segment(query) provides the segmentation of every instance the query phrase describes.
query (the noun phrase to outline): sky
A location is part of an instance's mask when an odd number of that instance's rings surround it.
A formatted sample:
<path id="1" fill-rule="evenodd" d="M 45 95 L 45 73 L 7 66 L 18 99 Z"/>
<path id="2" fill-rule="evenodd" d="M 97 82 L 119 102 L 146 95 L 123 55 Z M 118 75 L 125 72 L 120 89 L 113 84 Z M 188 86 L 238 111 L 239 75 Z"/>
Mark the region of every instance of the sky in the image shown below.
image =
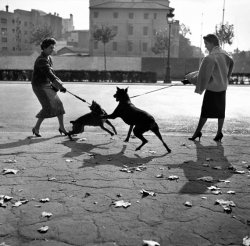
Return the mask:
<path id="1" fill-rule="evenodd" d="M 187 36 L 190 40 L 192 45 L 202 48 L 203 52 L 205 50 L 202 38 L 206 34 L 215 32 L 215 26 L 222 23 L 223 15 L 223 5 L 225 1 L 224 23 L 234 24 L 234 31 L 235 35 L 233 43 L 231 46 L 225 45 L 224 49 L 231 52 L 237 48 L 242 51 L 243 50 L 247 51 L 250 50 L 250 0 L 175 0 L 170 0 L 170 7 L 174 8 L 175 20 L 178 20 L 190 28 L 192 34 Z M 70 1 L 62 0 L 0 0 L 0 10 L 5 10 L 5 5 L 9 5 L 9 11 L 14 13 L 14 9 L 21 9 L 30 11 L 32 9 L 37 9 L 42 10 L 47 13 L 58 13 L 61 18 L 69 18 L 70 14 L 73 14 L 74 24 L 76 30 L 89 30 L 89 0 L 68 0 Z"/>

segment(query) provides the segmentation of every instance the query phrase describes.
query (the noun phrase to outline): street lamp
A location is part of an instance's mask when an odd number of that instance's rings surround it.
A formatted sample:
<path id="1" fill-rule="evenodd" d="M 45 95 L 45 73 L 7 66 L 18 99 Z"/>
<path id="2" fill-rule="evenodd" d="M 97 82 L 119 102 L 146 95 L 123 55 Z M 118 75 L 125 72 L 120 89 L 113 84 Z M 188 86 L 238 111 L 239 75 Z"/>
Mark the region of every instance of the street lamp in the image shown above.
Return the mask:
<path id="1" fill-rule="evenodd" d="M 174 15 L 173 13 L 173 9 L 171 9 L 169 13 L 168 13 L 166 17 L 167 17 L 167 22 L 169 26 L 168 47 L 168 54 L 167 65 L 166 70 L 165 83 L 171 83 L 170 72 L 170 51 L 171 35 L 171 26 L 173 23 L 173 19 Z"/>

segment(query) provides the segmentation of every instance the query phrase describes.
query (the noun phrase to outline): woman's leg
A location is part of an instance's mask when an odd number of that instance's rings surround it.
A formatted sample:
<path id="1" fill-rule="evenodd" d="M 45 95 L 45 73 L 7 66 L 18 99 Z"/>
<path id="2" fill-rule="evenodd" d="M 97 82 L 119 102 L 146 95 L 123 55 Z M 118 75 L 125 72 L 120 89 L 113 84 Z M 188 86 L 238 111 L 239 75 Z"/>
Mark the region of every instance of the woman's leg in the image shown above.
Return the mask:
<path id="1" fill-rule="evenodd" d="M 224 124 L 224 119 L 226 118 L 219 118 L 218 121 L 218 126 L 217 135 L 220 133 L 222 133 L 223 126 Z"/>
<path id="2" fill-rule="evenodd" d="M 62 113 L 61 115 L 59 115 L 57 116 L 59 124 L 59 132 L 61 130 L 60 134 L 62 131 L 65 135 L 67 132 L 65 129 L 64 124 L 64 117 Z"/>
<path id="3" fill-rule="evenodd" d="M 44 119 L 45 118 L 38 118 L 38 119 L 34 128 L 36 133 L 39 133 L 40 127 Z"/>
<path id="4" fill-rule="evenodd" d="M 199 120 L 198 125 L 194 134 L 194 136 L 198 134 L 200 131 L 201 133 L 201 131 L 207 120 L 207 118 L 202 118 L 202 116 Z"/>
<path id="5" fill-rule="evenodd" d="M 203 127 L 207 120 L 207 118 L 204 118 L 200 117 L 197 128 L 196 129 L 192 137 L 188 139 L 190 140 L 194 140 L 198 137 L 200 139 L 202 135 L 201 131 Z"/>

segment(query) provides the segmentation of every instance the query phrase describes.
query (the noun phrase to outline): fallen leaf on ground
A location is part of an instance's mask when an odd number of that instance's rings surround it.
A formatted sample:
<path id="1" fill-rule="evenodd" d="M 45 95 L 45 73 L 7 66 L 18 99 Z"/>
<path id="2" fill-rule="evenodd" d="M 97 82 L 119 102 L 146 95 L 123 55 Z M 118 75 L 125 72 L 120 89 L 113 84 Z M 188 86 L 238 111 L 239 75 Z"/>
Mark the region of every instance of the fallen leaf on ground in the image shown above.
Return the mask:
<path id="1" fill-rule="evenodd" d="M 162 174 L 158 174 L 157 176 L 156 174 L 156 178 L 163 178 L 165 176 Z"/>
<path id="2" fill-rule="evenodd" d="M 46 233 L 48 231 L 49 227 L 48 226 L 44 226 L 40 228 L 39 227 L 38 232 L 42 233 Z"/>
<path id="3" fill-rule="evenodd" d="M 44 203 L 49 202 L 51 200 L 48 198 L 44 198 L 39 200 L 41 201 L 39 202 Z"/>
<path id="4" fill-rule="evenodd" d="M 143 189 L 139 191 L 141 192 L 139 193 L 142 193 L 142 196 L 145 197 L 150 195 L 151 196 L 156 196 L 155 192 L 149 191 Z"/>
<path id="5" fill-rule="evenodd" d="M 192 203 L 188 201 L 187 201 L 183 204 L 188 207 L 192 207 Z"/>
<path id="6" fill-rule="evenodd" d="M 4 242 L 3 241 L 0 245 L 1 246 L 11 246 L 9 245 L 8 245 Z"/>
<path id="7" fill-rule="evenodd" d="M 69 163 L 69 162 L 73 162 L 73 160 L 69 159 L 64 160 Z"/>
<path id="8" fill-rule="evenodd" d="M 160 246 L 160 244 L 158 242 L 150 240 L 143 240 L 143 246 Z"/>
<path id="9" fill-rule="evenodd" d="M 123 200 L 119 200 L 121 201 L 116 201 L 112 203 L 116 206 L 114 207 L 122 207 L 126 208 L 130 206 L 132 204 L 130 202 L 126 202 Z"/>
<path id="10" fill-rule="evenodd" d="M 50 218 L 53 214 L 48 212 L 42 212 L 42 217 Z"/>
<path id="11" fill-rule="evenodd" d="M 250 237 L 247 236 L 243 238 L 243 246 L 250 246 Z"/>
<path id="12" fill-rule="evenodd" d="M 15 174 L 20 170 L 10 169 L 6 169 L 6 168 L 2 171 L 4 175 L 7 174 Z"/>
<path id="13" fill-rule="evenodd" d="M 54 177 L 50 177 L 49 176 L 48 181 L 55 181 L 57 179 Z"/>
<path id="14" fill-rule="evenodd" d="M 221 170 L 222 170 L 222 167 L 220 166 L 215 166 L 213 167 L 212 168 L 212 169 Z"/>
<path id="15" fill-rule="evenodd" d="M 242 170 L 234 170 L 234 173 L 239 174 L 244 174 L 246 172 Z"/>
<path id="16" fill-rule="evenodd" d="M 228 180 L 218 180 L 219 182 L 230 183 L 230 181 Z"/>
<path id="17" fill-rule="evenodd" d="M 7 204 L 5 204 L 3 199 L 0 199 L 0 207 L 6 208 L 7 206 Z"/>
<path id="18" fill-rule="evenodd" d="M 14 163 L 18 162 L 14 159 L 7 159 L 9 160 L 5 160 L 2 162 L 7 163 Z"/>
<path id="19" fill-rule="evenodd" d="M 232 201 L 228 201 L 221 199 L 217 199 L 215 203 L 215 205 L 219 205 L 218 204 L 222 206 L 224 210 L 224 212 L 229 213 L 233 212 L 232 211 L 232 207 L 235 207 L 236 206 L 234 202 Z"/>
<path id="20" fill-rule="evenodd" d="M 0 199 L 2 199 L 6 202 L 10 201 L 10 200 L 14 198 L 6 195 L 0 195 Z"/>
<path id="21" fill-rule="evenodd" d="M 28 200 L 20 200 L 16 202 L 11 206 L 16 207 L 18 207 L 22 205 L 23 204 L 29 203 L 28 202 Z"/>
<path id="22" fill-rule="evenodd" d="M 86 138 L 83 138 L 79 139 L 79 141 L 86 141 L 88 139 Z"/>
<path id="23" fill-rule="evenodd" d="M 214 190 L 219 190 L 221 189 L 216 186 L 211 186 L 209 187 L 208 188 L 208 189 L 213 191 Z"/>
<path id="24" fill-rule="evenodd" d="M 168 178 L 168 180 L 178 180 L 179 178 L 179 176 L 175 175 L 170 175 Z"/>
<path id="25" fill-rule="evenodd" d="M 229 190 L 228 192 L 227 190 L 227 194 L 235 194 L 235 191 Z"/>
<path id="26" fill-rule="evenodd" d="M 203 176 L 205 177 L 197 178 L 197 180 L 199 180 L 207 182 L 213 182 L 213 177 L 209 176 Z"/>

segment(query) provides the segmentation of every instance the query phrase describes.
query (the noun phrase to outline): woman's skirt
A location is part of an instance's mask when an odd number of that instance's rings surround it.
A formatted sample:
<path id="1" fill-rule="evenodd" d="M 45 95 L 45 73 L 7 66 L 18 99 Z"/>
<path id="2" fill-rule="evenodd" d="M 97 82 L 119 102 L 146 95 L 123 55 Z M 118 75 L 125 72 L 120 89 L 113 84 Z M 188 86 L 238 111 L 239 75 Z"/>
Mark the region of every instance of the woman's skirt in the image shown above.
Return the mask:
<path id="1" fill-rule="evenodd" d="M 216 92 L 206 90 L 204 95 L 203 102 L 201 110 L 201 117 L 204 118 L 225 118 L 226 98 L 226 91 Z"/>
<path id="2" fill-rule="evenodd" d="M 62 103 L 56 92 L 55 92 L 49 84 L 47 84 L 43 86 L 32 86 L 33 90 L 39 101 L 42 107 L 41 111 L 35 116 L 38 118 L 50 118 L 55 117 L 60 115 L 65 114 L 65 111 Z"/>

